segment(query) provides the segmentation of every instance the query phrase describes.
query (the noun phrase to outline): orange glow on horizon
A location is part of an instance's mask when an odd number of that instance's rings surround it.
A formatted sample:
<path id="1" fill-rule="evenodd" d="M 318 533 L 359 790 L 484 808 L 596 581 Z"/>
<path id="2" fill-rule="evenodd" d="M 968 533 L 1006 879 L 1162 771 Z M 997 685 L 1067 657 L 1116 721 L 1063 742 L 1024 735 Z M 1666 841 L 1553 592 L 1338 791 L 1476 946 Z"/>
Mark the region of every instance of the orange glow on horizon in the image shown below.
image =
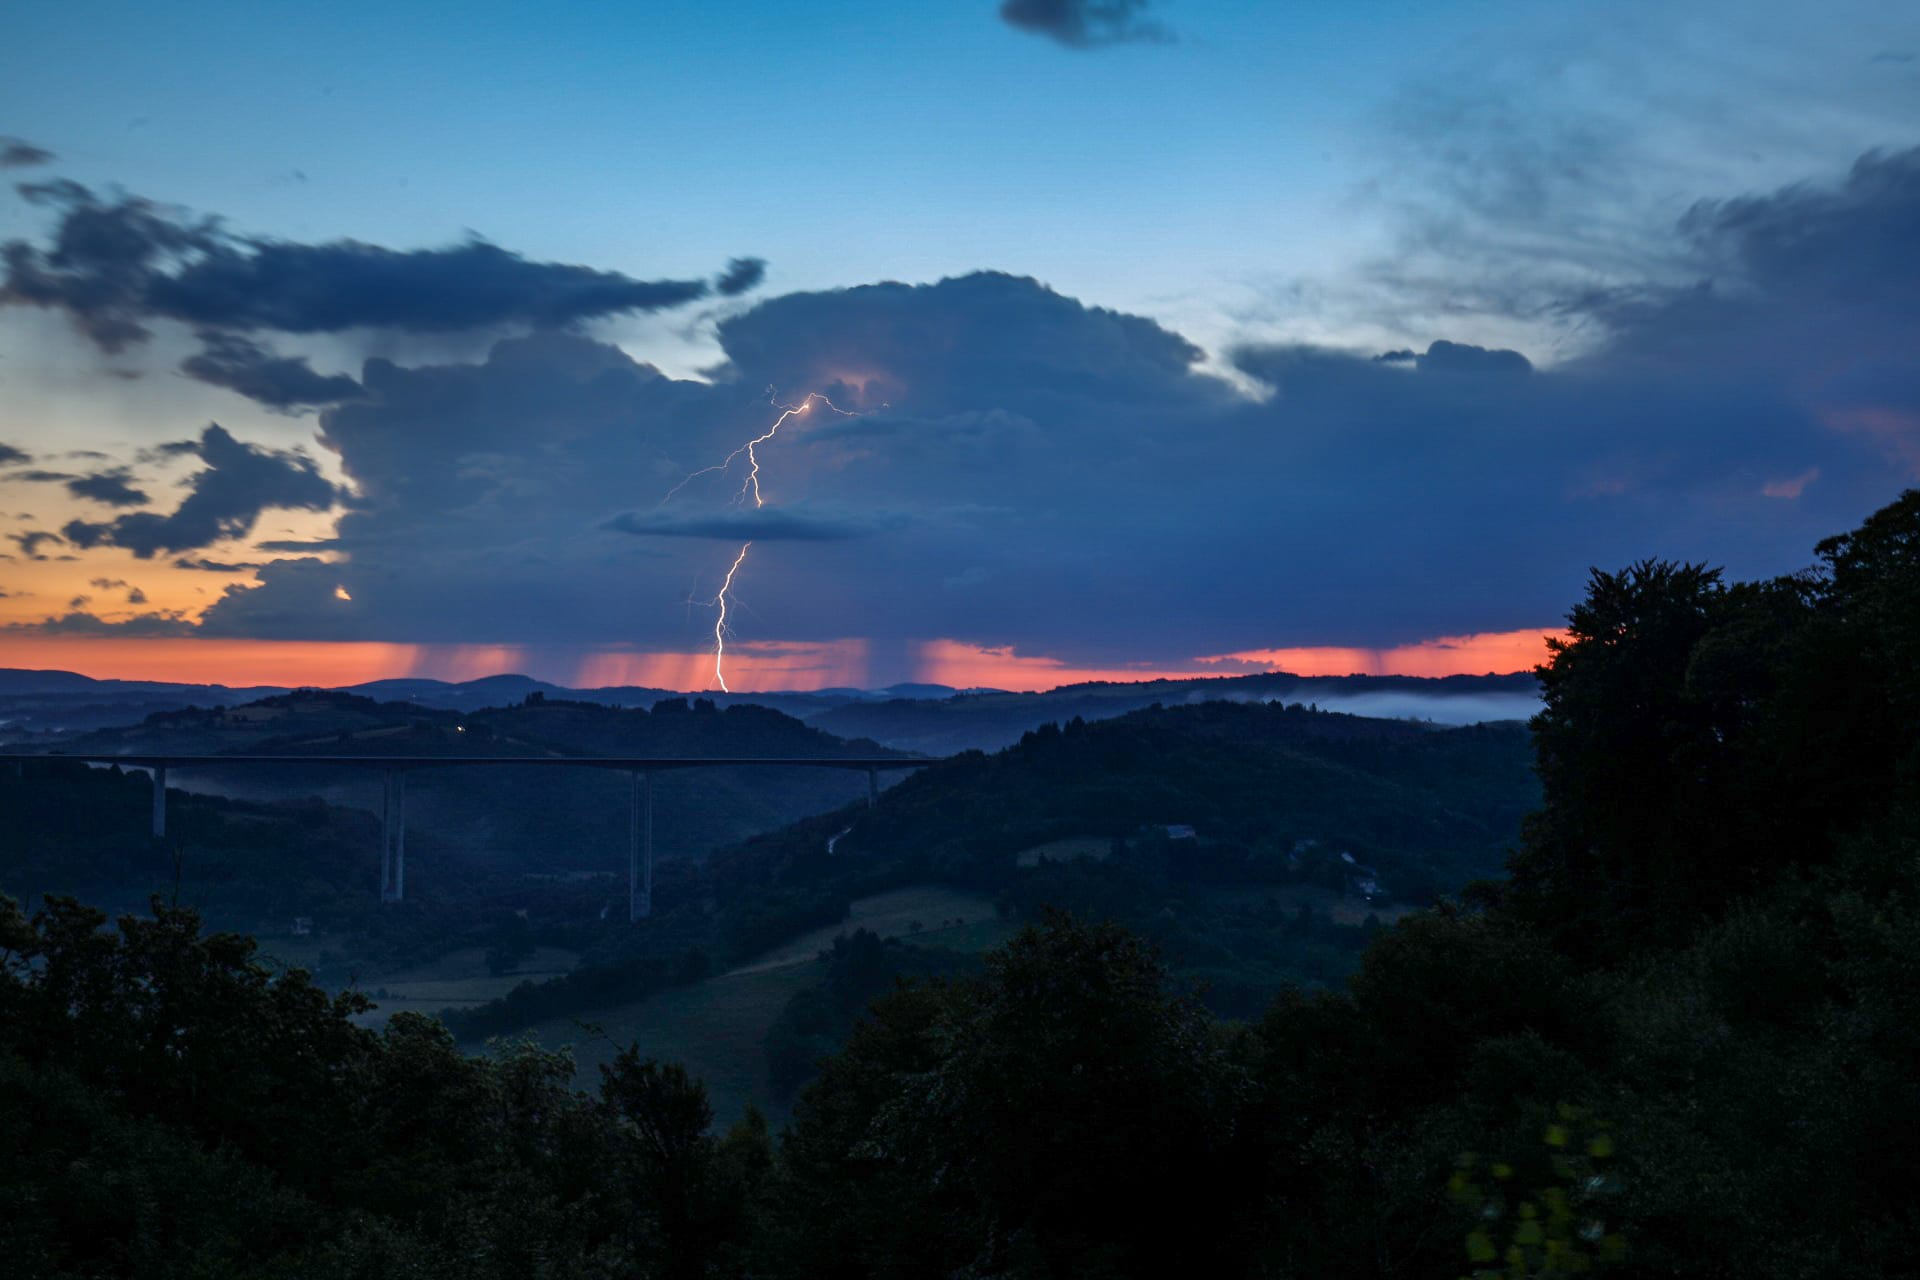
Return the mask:
<path id="1" fill-rule="evenodd" d="M 810 691 L 829 687 L 860 687 L 867 679 L 868 645 L 864 640 L 847 639 L 817 643 L 770 641 L 735 642 L 726 649 L 726 677 L 730 692 Z M 715 662 L 713 652 L 646 652 L 626 650 L 604 650 L 584 655 L 574 669 L 573 683 L 584 689 L 626 685 L 696 692 L 715 692 Z"/>
<path id="2" fill-rule="evenodd" d="M 1546 661 L 1548 636 L 1565 636 L 1564 628 L 1538 628 L 1437 638 L 1388 648 L 1344 647 L 1313 647 L 1254 650 L 1202 658 L 1209 665 L 1234 664 L 1310 676 L 1361 675 L 1396 675 L 1435 678 L 1453 675 L 1503 674 L 1529 670 Z"/>
<path id="3" fill-rule="evenodd" d="M 921 644 L 916 678 L 930 683 L 1021 691 L 1038 691 L 1083 682 L 1133 682 L 1163 679 L 1197 679 L 1282 670 L 1300 676 L 1391 675 L 1430 677 L 1511 673 L 1529 670 L 1547 659 L 1546 638 L 1564 632 L 1546 628 L 1441 638 L 1388 648 L 1346 647 L 1304 647 L 1252 650 L 1197 658 L 1188 668 L 1147 666 L 1079 667 L 1051 657 L 1016 654 L 1012 647 L 985 647 L 947 639 Z"/>
<path id="4" fill-rule="evenodd" d="M 711 651 L 663 652 L 613 648 L 287 641 L 202 638 L 69 637 L 0 633 L 0 667 L 66 670 L 97 678 L 206 684 L 339 687 L 383 679 L 410 677 L 462 681 L 503 674 L 525 674 L 578 688 L 636 686 L 690 692 L 715 691 Z M 953 686 L 1038 691 L 1073 683 L 1195 679 L 1280 670 L 1308 677 L 1356 674 L 1435 676 L 1524 671 L 1545 660 L 1547 629 L 1440 638 L 1392 648 L 1275 648 L 1198 658 L 1185 665 L 1078 666 L 1057 658 L 950 640 L 933 640 L 915 645 L 912 679 Z M 866 687 L 874 677 L 869 643 L 852 638 L 823 642 L 755 641 L 728 645 L 727 674 L 736 692 L 805 691 L 833 687 Z"/>
<path id="5" fill-rule="evenodd" d="M 198 638 L 63 637 L 15 633 L 0 635 L 0 667 L 70 671 L 100 679 L 250 686 L 340 687 L 384 679 L 414 677 L 457 682 L 504 674 L 524 674 L 579 688 L 631 685 L 692 692 L 713 690 L 712 654 L 496 645 L 315 642 Z M 861 639 L 819 643 L 751 642 L 729 646 L 728 675 L 738 692 L 797 691 L 862 684 L 867 677 L 868 645 Z"/>
<path id="6" fill-rule="evenodd" d="M 945 639 L 920 643 L 914 680 L 963 688 L 990 688 L 1016 692 L 1043 691 L 1064 685 L 1100 681 L 1125 683 L 1156 680 L 1217 677 L 1225 673 L 1198 669 L 1169 669 L 1144 665 L 1112 667 L 1077 667 L 1053 657 L 1016 654 L 1012 646 L 986 647 Z"/>
<path id="7" fill-rule="evenodd" d="M 420 669 L 423 650 L 443 647 L 371 642 L 316 642 L 197 638 L 66 637 L 12 634 L 0 637 L 0 667 L 70 671 L 100 679 L 211 684 L 244 687 L 260 685 L 337 687 L 386 678 L 432 674 Z"/>

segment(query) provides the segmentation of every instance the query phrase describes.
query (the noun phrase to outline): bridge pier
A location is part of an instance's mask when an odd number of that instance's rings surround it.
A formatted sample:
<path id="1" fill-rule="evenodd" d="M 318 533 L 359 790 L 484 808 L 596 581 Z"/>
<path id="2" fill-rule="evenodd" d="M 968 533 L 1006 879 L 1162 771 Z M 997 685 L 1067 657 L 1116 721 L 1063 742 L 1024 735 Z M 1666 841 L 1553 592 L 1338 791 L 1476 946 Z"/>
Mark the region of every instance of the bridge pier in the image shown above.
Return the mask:
<path id="1" fill-rule="evenodd" d="M 166 834 L 166 805 L 167 769 L 163 764 L 151 768 L 150 773 L 152 786 L 151 833 L 154 838 L 163 838 Z"/>
<path id="2" fill-rule="evenodd" d="M 387 770 L 384 775 L 382 822 L 382 866 L 381 897 L 382 903 L 397 903 L 404 900 L 405 773 L 399 770 Z"/>
<path id="3" fill-rule="evenodd" d="M 868 808 L 873 808 L 877 802 L 877 770 L 870 767 L 867 770 L 868 785 Z"/>
<path id="4" fill-rule="evenodd" d="M 650 917 L 653 875 L 653 788 L 651 771 L 640 770 L 630 773 L 629 921 L 635 922 Z"/>

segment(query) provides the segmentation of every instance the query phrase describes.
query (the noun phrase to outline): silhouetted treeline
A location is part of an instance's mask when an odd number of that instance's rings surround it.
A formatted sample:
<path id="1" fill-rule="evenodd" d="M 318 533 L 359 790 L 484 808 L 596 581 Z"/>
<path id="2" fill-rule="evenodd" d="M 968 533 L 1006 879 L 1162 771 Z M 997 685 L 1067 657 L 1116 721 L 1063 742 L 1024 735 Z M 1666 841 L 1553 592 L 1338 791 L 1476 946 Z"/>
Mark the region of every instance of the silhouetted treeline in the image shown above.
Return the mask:
<path id="1" fill-rule="evenodd" d="M 357 1003 L 254 968 L 243 940 L 198 937 L 190 917 L 164 910 L 111 931 L 75 905 L 0 913 L 0 1254 L 22 1274 L 802 1277 L 1562 1276 L 1615 1267 L 1620 1275 L 1760 1278 L 1911 1275 L 1920 1097 L 1920 493 L 1911 493 L 1851 535 L 1822 545 L 1816 570 L 1777 582 L 1728 586 L 1701 568 L 1654 561 L 1595 578 L 1545 676 L 1546 708 L 1534 726 L 1546 796 L 1504 880 L 1408 918 L 1372 941 L 1346 991 L 1287 992 L 1251 1024 L 1217 1022 L 1128 930 L 1052 914 L 989 956 L 981 974 L 913 982 L 878 998 L 805 1090 L 777 1143 L 754 1118 L 717 1138 L 700 1088 L 674 1069 L 623 1055 L 594 1099 L 566 1091 L 555 1058 L 510 1044 L 490 1060 L 462 1058 L 431 1021 L 401 1016 L 379 1037 L 347 1022 Z"/>

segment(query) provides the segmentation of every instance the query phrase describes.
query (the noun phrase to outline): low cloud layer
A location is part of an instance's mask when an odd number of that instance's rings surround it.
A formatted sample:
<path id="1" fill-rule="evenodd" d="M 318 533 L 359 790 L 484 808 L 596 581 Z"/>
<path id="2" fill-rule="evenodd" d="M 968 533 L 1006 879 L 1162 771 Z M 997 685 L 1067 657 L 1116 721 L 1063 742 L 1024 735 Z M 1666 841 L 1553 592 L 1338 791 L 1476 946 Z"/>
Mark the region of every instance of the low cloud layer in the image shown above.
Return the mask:
<path id="1" fill-rule="evenodd" d="M 805 542 L 831 541 L 874 536 L 900 527 L 908 521 L 896 515 L 817 511 L 804 508 L 745 508 L 729 511 L 692 513 L 659 509 L 621 514 L 608 521 L 605 528 L 644 537 L 715 539 L 728 542 L 800 541 Z"/>

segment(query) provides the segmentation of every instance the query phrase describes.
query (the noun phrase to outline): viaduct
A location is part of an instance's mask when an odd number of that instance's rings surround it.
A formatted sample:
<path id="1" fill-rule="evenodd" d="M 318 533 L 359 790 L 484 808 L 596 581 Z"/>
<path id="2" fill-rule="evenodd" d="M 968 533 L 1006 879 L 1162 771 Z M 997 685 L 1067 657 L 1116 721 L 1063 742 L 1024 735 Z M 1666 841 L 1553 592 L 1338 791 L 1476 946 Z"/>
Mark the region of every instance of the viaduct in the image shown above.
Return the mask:
<path id="1" fill-rule="evenodd" d="M 941 762 L 932 758 L 863 757 L 787 758 L 354 756 L 350 755 L 88 755 L 0 753 L 0 761 L 11 762 L 17 771 L 26 763 L 62 760 L 145 769 L 152 778 L 152 836 L 166 835 L 168 770 L 173 768 L 271 766 L 337 766 L 381 771 L 384 778 L 382 813 L 381 901 L 402 902 L 405 888 L 405 807 L 407 774 L 422 769 L 489 767 L 592 768 L 624 772 L 630 776 L 629 917 L 633 922 L 650 916 L 653 878 L 653 775 L 662 771 L 697 768 L 792 767 L 865 771 L 868 778 L 868 805 L 876 803 L 879 772 L 912 769 Z"/>

